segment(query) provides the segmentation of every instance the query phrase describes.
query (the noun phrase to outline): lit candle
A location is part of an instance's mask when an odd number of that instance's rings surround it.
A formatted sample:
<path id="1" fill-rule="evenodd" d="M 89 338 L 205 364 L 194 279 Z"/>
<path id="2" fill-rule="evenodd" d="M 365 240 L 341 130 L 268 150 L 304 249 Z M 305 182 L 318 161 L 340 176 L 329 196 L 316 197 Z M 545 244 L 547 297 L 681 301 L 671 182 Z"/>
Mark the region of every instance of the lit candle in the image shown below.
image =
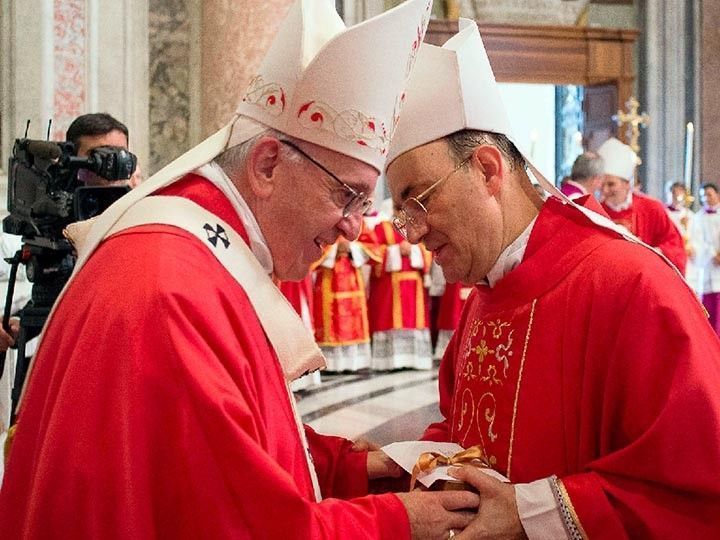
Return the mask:
<path id="1" fill-rule="evenodd" d="M 692 122 L 688 122 L 686 126 L 685 156 L 684 177 L 684 183 L 689 193 L 692 188 L 692 173 L 693 155 L 694 133 L 694 126 Z"/>

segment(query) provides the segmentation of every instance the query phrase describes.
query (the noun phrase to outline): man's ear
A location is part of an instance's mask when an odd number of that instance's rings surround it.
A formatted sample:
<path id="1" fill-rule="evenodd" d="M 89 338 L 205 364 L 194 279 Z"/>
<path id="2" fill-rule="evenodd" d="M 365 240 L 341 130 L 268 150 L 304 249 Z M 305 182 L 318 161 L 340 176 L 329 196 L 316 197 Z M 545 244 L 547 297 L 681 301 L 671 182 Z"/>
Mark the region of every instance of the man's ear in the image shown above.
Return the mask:
<path id="1" fill-rule="evenodd" d="M 255 196 L 262 199 L 269 197 L 278 186 L 278 172 L 277 167 L 280 161 L 280 147 L 281 143 L 275 138 L 267 136 L 260 139 L 249 152 L 246 162 L 246 171 L 249 185 Z"/>
<path id="2" fill-rule="evenodd" d="M 494 146 L 485 144 L 477 146 L 473 152 L 471 160 L 473 165 L 479 168 L 484 173 L 484 181 L 487 189 L 490 196 L 494 196 L 499 192 L 506 170 L 507 166 L 499 149 Z"/>

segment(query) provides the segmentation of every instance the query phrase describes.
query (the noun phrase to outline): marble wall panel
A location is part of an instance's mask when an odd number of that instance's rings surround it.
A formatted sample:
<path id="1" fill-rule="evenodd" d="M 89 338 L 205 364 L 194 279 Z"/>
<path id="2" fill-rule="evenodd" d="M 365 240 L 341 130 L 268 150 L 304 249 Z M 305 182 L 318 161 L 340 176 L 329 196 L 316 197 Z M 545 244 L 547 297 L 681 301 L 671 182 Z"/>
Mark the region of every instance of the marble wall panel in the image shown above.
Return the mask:
<path id="1" fill-rule="evenodd" d="M 54 0 L 53 45 L 55 74 L 54 89 L 54 108 L 52 138 L 56 140 L 62 140 L 69 125 L 73 119 L 85 111 L 87 76 L 86 66 L 87 54 L 87 16 L 85 0 Z"/>
<path id="2" fill-rule="evenodd" d="M 701 39 L 699 59 L 700 75 L 699 115 L 701 128 L 699 132 L 701 153 L 700 158 L 700 181 L 720 183 L 720 152 L 716 149 L 720 148 L 720 94 L 718 90 L 720 86 L 720 55 L 717 54 L 720 49 L 720 2 L 706 2 L 701 2 L 701 11 L 700 16 L 701 24 L 700 31 Z"/>
<path id="3" fill-rule="evenodd" d="M 149 102 L 149 131 L 150 151 L 148 172 L 152 173 L 171 161 L 190 147 L 190 85 L 191 72 L 190 57 L 191 53 L 190 36 L 191 27 L 189 18 L 191 0 L 149 0 L 149 47 L 150 51 L 149 70 L 150 87 Z"/>

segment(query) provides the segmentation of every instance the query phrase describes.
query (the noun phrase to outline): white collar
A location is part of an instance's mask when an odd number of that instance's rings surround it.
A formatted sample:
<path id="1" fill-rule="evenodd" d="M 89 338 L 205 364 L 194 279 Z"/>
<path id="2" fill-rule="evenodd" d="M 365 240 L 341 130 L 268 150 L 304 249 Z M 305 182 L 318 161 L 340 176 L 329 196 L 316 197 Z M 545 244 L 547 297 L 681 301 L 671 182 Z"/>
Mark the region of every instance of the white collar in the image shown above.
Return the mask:
<path id="1" fill-rule="evenodd" d="M 222 191 L 237 213 L 248 235 L 250 249 L 268 275 L 272 274 L 274 265 L 271 254 L 263 234 L 251 210 L 224 171 L 214 160 L 197 169 L 196 173 L 210 181 Z"/>
<path id="2" fill-rule="evenodd" d="M 617 205 L 612 204 L 608 201 L 605 201 L 605 204 L 612 210 L 616 212 L 620 212 L 629 209 L 632 205 L 632 199 L 633 201 L 632 194 L 633 194 L 632 189 L 630 189 L 627 197 L 624 201 Z"/>
<path id="3" fill-rule="evenodd" d="M 524 256 L 531 232 L 538 217 L 535 217 L 521 234 L 509 245 L 505 248 L 498 258 L 495 264 L 488 273 L 484 281 L 492 288 L 501 279 L 508 273 L 520 264 Z"/>

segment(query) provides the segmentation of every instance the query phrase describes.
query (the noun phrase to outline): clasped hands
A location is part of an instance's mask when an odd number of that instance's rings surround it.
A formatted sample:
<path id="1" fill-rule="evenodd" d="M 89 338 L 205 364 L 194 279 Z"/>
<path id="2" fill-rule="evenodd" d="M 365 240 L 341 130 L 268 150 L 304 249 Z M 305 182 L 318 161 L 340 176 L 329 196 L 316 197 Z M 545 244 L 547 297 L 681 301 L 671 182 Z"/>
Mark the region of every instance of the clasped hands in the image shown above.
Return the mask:
<path id="1" fill-rule="evenodd" d="M 396 494 L 405 507 L 409 517 L 412 539 L 443 539 L 454 538 L 460 540 L 489 539 L 522 539 L 526 538 L 519 516 L 513 486 L 491 477 L 472 466 L 462 466 L 449 469 L 449 474 L 474 488 L 478 492 L 462 491 L 417 491 Z M 398 478 L 405 472 L 374 444 L 361 440 L 355 442 L 354 450 L 361 451 L 368 450 L 368 478 L 373 479 L 387 477 Z"/>

